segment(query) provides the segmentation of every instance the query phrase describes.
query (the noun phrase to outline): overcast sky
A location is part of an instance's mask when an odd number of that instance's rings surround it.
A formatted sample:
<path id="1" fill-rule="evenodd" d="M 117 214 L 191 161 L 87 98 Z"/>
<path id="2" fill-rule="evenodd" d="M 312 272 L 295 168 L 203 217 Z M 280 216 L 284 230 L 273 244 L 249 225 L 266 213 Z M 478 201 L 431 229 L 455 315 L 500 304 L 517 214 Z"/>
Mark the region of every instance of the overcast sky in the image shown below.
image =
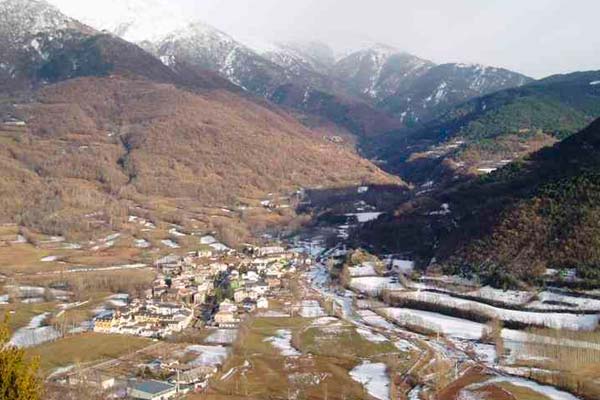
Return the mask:
<path id="1" fill-rule="evenodd" d="M 509 68 L 536 77 L 576 70 L 600 69 L 600 0 L 175 0 L 192 9 L 205 21 L 238 38 L 250 37 L 264 40 L 316 39 L 330 43 L 342 51 L 361 42 L 382 42 L 436 62 L 476 62 Z"/>

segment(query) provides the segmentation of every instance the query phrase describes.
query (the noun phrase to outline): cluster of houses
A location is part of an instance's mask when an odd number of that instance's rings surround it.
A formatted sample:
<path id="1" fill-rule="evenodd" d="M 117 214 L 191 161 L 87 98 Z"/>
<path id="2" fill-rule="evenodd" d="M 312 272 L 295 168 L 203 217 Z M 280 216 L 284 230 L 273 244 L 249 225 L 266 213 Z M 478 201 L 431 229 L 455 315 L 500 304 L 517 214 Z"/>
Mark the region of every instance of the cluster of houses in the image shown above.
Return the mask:
<path id="1" fill-rule="evenodd" d="M 242 251 L 236 251 L 220 245 L 210 237 L 201 238 L 201 245 L 198 251 L 183 255 L 169 254 L 158 259 L 153 263 L 158 273 L 152 285 L 134 298 L 124 294 L 111 296 L 110 307 L 106 308 L 93 319 L 93 331 L 100 333 L 132 335 L 161 339 L 183 331 L 207 326 L 219 333 L 234 331 L 247 314 L 257 310 L 268 309 L 286 289 L 286 274 L 293 273 L 298 266 L 306 262 L 304 255 L 276 245 L 260 247 L 248 246 Z M 178 357 L 170 358 L 160 358 L 136 366 L 145 373 L 137 376 L 169 378 L 165 380 L 142 380 L 135 378 L 116 379 L 111 372 L 93 368 L 86 369 L 84 374 L 72 373 L 56 378 L 69 384 L 85 384 L 106 392 L 117 393 L 126 388 L 126 397 L 137 399 L 158 399 L 179 398 L 186 392 L 203 388 L 216 370 L 217 365 L 184 361 Z"/>
<path id="2" fill-rule="evenodd" d="M 160 302 L 153 299 L 146 299 L 142 300 L 136 299 L 127 306 L 105 311 L 94 318 L 93 332 L 102 333 L 126 334 L 154 338 L 162 338 L 182 331 L 190 325 L 194 317 L 193 310 L 180 303 L 172 303 Z"/>
<path id="3" fill-rule="evenodd" d="M 234 268 L 228 271 L 228 283 L 233 293 L 232 298 L 223 300 L 219 305 L 218 311 L 214 316 L 214 324 L 222 328 L 229 328 L 234 327 L 238 324 L 245 313 L 269 308 L 269 297 L 273 297 L 282 287 L 283 283 L 282 279 L 285 274 L 294 272 L 296 264 L 300 261 L 297 254 L 293 252 L 287 252 L 284 248 L 276 246 L 251 249 L 251 256 L 246 258 Z"/>
<path id="4" fill-rule="evenodd" d="M 282 287 L 282 278 L 287 273 L 295 271 L 295 266 L 302 261 L 299 254 L 280 246 L 248 247 L 240 253 L 225 246 L 214 246 L 213 238 L 209 236 L 201 241 L 205 246 L 209 241 L 212 247 L 203 246 L 200 250 L 183 256 L 173 254 L 157 259 L 154 264 L 159 272 L 151 287 L 145 291 L 143 298 L 125 302 L 119 306 L 101 313 L 94 318 L 93 331 L 101 333 L 111 333 L 135 335 L 154 338 L 161 338 L 180 332 L 195 323 L 195 318 L 204 317 L 197 322 L 225 328 L 235 328 L 246 313 L 269 307 L 269 298 Z M 226 296 L 219 298 L 220 303 L 215 303 L 216 293 L 220 288 L 221 293 L 226 292 Z M 208 315 L 199 311 L 204 307 L 210 307 Z"/>

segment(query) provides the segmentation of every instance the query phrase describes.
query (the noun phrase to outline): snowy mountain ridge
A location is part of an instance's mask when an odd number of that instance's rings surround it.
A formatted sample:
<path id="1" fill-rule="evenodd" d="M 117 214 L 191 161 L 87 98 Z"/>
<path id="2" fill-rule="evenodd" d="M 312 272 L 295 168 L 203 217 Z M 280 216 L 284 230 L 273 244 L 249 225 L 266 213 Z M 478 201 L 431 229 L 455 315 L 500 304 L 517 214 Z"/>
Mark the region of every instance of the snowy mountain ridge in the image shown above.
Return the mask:
<path id="1" fill-rule="evenodd" d="M 0 27 L 0 32 L 3 38 L 8 43 L 15 44 L 42 32 L 46 33 L 57 32 L 77 25 L 75 21 L 61 13 L 58 9 L 45 1 L 32 0 L 28 1 L 16 0 L 0 0 L 0 13 L 3 23 Z"/>
<path id="2" fill-rule="evenodd" d="M 107 31 L 128 41 L 132 42 L 153 41 L 180 29 L 195 21 L 193 17 L 166 0 L 113 0 L 91 1 L 61 0 L 48 0 L 64 13 L 82 22 L 99 30 Z"/>

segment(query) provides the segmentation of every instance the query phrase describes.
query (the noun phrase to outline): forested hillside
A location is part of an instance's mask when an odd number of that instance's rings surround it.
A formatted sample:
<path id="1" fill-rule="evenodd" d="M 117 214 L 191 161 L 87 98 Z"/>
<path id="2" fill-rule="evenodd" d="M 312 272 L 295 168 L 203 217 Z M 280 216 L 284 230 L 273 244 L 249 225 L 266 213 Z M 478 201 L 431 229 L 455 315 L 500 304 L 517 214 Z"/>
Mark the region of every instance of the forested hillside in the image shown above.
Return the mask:
<path id="1" fill-rule="evenodd" d="M 4 173 L 0 183 L 1 218 L 54 234 L 86 234 L 92 228 L 84 216 L 99 212 L 108 224 L 117 224 L 127 217 L 127 208 L 135 204 L 189 208 L 199 206 L 232 207 L 240 204 L 242 198 L 260 199 L 273 191 L 292 192 L 302 187 L 359 185 L 364 182 L 383 183 L 399 182 L 348 149 L 317 138 L 290 116 L 264 107 L 226 91 L 218 91 L 200 95 L 177 89 L 171 85 L 116 77 L 106 78 L 76 78 L 44 88 L 32 99 L 7 108 L 4 115 L 5 123 L 0 126 L 0 160 Z"/>
<path id="2" fill-rule="evenodd" d="M 549 268 L 576 268 L 580 277 L 587 278 L 589 283 L 600 278 L 600 149 L 600 119 L 587 128 L 551 148 L 544 149 L 521 161 L 512 163 L 491 174 L 439 194 L 420 197 L 398 210 L 395 216 L 372 224 L 369 231 L 362 234 L 362 238 L 377 237 L 371 242 L 384 251 L 417 249 L 414 254 L 425 266 L 433 256 L 436 262 L 452 272 L 474 273 L 497 285 L 516 284 L 519 280 L 533 281 Z"/>
<path id="3" fill-rule="evenodd" d="M 554 76 L 519 87 L 505 90 L 471 100 L 456 107 L 440 118 L 429 123 L 426 127 L 387 135 L 365 143 L 365 152 L 384 161 L 386 168 L 403 176 L 409 180 L 419 182 L 442 179 L 444 175 L 451 177 L 456 174 L 474 174 L 479 169 L 487 170 L 496 168 L 564 138 L 582 129 L 600 115 L 600 71 L 591 71 Z"/>

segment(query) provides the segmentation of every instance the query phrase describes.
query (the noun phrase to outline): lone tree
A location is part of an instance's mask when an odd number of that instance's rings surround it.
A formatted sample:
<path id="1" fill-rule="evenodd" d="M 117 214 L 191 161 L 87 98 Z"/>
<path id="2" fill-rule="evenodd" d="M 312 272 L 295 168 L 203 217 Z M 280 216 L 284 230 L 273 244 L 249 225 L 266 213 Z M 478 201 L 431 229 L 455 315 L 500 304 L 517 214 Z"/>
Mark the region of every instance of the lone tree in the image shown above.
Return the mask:
<path id="1" fill-rule="evenodd" d="M 8 327 L 7 318 L 0 322 L 0 399 L 7 400 L 37 400 L 41 399 L 41 383 L 37 375 L 38 367 L 38 360 L 27 360 L 25 356 L 25 351 L 9 344 L 10 336 L 10 331 Z"/>

